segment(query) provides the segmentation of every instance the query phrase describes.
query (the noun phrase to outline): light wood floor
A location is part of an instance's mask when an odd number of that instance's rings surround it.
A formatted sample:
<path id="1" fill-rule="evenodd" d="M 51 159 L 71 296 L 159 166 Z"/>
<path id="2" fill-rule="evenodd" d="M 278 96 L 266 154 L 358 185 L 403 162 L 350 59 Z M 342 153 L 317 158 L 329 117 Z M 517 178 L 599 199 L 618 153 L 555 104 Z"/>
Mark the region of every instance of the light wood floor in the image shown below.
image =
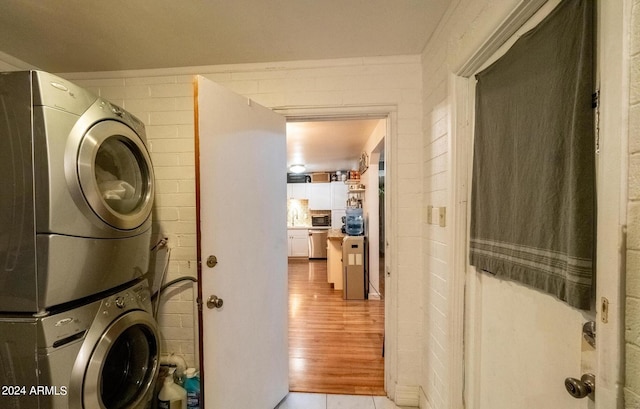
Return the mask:
<path id="1" fill-rule="evenodd" d="M 343 300 L 341 291 L 333 290 L 327 282 L 326 260 L 305 261 L 289 261 L 289 386 L 291 391 L 342 394 L 384 395 L 384 364 L 383 355 L 384 313 L 384 300 Z"/>

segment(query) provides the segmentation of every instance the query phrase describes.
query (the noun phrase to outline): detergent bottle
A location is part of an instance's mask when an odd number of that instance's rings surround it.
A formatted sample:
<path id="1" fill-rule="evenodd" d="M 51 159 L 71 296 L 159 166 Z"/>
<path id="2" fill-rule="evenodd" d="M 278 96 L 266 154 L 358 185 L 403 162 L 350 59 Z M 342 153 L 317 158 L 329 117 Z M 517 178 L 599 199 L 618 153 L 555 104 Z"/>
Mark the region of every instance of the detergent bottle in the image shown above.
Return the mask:
<path id="1" fill-rule="evenodd" d="M 163 386 L 158 395 L 158 409 L 187 409 L 187 395 L 186 390 L 174 383 L 174 376 L 175 368 L 170 368 L 168 376 L 165 378 Z"/>
<path id="2" fill-rule="evenodd" d="M 198 376 L 195 368 L 188 368 L 185 372 L 185 377 L 184 386 L 186 390 L 187 394 L 187 409 L 200 409 L 200 380 Z"/>

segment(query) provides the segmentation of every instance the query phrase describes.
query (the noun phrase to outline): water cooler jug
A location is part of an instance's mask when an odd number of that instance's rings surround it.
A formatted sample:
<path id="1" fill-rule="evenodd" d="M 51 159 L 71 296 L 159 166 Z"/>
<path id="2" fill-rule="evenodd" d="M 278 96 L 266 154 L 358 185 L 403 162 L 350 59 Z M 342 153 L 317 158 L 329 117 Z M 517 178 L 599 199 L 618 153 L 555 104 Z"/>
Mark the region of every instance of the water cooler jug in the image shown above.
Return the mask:
<path id="1" fill-rule="evenodd" d="M 346 208 L 345 227 L 345 231 L 347 235 L 354 236 L 364 235 L 364 229 L 363 208 Z"/>

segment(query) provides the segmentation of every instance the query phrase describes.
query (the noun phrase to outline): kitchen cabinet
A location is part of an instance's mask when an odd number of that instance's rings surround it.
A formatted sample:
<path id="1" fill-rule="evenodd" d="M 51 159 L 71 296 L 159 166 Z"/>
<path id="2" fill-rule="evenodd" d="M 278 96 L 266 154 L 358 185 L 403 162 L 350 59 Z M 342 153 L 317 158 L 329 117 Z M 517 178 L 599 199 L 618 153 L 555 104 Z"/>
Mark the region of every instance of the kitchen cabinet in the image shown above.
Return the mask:
<path id="1" fill-rule="evenodd" d="M 348 196 L 348 186 L 343 182 L 331 182 L 331 209 L 345 209 Z"/>
<path id="2" fill-rule="evenodd" d="M 335 229 L 341 229 L 344 224 L 342 220 L 343 217 L 346 217 L 346 210 L 347 209 L 344 208 L 340 209 L 332 209 L 331 212 L 331 227 Z"/>
<path id="3" fill-rule="evenodd" d="M 303 183 L 287 183 L 287 197 L 290 199 L 309 199 L 310 194 L 308 186 L 311 184 Z"/>
<path id="4" fill-rule="evenodd" d="M 309 238 L 308 229 L 288 229 L 288 257 L 309 257 Z"/>
<path id="5" fill-rule="evenodd" d="M 331 182 L 331 210 L 332 220 L 331 227 L 335 229 L 341 228 L 343 224 L 342 218 L 346 213 L 346 204 L 348 196 L 348 186 L 343 182 Z"/>
<path id="6" fill-rule="evenodd" d="M 310 188 L 309 201 L 309 210 L 331 210 L 331 183 L 309 183 Z"/>

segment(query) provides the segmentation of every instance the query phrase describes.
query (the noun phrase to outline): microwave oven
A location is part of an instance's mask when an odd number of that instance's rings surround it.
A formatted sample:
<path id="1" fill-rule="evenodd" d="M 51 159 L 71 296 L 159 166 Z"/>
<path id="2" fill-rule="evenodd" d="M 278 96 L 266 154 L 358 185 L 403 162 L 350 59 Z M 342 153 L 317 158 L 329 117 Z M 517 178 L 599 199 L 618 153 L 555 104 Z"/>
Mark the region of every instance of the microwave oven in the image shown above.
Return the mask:
<path id="1" fill-rule="evenodd" d="M 330 215 L 328 214 L 312 214 L 311 217 L 311 222 L 312 226 L 317 227 L 326 226 L 330 226 L 331 224 Z"/>

